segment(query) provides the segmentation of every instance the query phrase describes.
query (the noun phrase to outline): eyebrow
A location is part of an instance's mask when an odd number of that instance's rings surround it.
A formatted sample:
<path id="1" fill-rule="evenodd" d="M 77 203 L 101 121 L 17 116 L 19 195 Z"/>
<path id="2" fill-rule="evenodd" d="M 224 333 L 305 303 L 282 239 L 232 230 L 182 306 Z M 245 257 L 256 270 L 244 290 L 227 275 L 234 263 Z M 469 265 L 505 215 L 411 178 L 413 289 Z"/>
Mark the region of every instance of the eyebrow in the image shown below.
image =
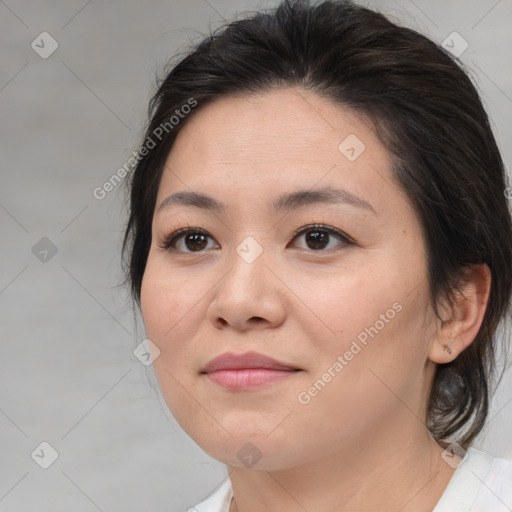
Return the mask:
<path id="1" fill-rule="evenodd" d="M 306 206 L 320 203 L 339 204 L 346 204 L 360 208 L 371 212 L 376 215 L 377 213 L 370 203 L 354 194 L 343 189 L 328 187 L 316 189 L 305 189 L 285 194 L 268 202 L 267 206 L 273 213 L 278 214 L 286 211 L 295 210 Z M 172 205 L 190 206 L 218 213 L 226 212 L 226 205 L 203 193 L 186 191 L 182 191 L 173 194 L 164 199 L 158 208 L 158 212 Z"/>

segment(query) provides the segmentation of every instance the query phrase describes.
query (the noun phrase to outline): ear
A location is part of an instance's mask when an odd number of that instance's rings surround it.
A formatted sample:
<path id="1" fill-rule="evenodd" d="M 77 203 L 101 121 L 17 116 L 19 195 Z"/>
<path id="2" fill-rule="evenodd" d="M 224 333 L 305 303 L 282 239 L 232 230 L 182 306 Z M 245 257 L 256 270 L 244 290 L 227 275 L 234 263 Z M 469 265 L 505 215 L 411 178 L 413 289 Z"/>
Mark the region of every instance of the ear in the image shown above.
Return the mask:
<path id="1" fill-rule="evenodd" d="M 442 314 L 444 318 L 443 321 L 437 319 L 437 329 L 429 351 L 429 360 L 441 364 L 453 361 L 465 348 L 471 344 L 477 335 L 482 323 L 489 299 L 491 284 L 491 273 L 487 264 L 475 264 L 466 267 L 458 288 L 455 293 L 455 303 L 445 307 Z"/>

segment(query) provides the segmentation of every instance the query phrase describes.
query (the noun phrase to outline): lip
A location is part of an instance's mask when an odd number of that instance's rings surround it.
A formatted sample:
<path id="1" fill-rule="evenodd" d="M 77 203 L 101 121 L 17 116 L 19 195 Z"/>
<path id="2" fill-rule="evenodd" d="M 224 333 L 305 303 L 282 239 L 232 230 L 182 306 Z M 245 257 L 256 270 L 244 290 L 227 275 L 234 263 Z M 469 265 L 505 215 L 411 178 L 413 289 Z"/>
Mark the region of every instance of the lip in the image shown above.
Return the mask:
<path id="1" fill-rule="evenodd" d="M 256 352 L 247 352 L 242 354 L 225 353 L 213 359 L 202 369 L 202 373 L 209 373 L 221 370 L 230 370 L 253 369 L 257 368 L 262 369 L 292 371 L 301 369 L 285 363 Z"/>
<path id="2" fill-rule="evenodd" d="M 225 353 L 213 359 L 202 369 L 201 373 L 207 376 L 210 380 L 223 387 L 230 389 L 250 389 L 259 388 L 268 384 L 285 379 L 297 373 L 301 369 L 294 366 L 255 352 L 247 352 L 242 354 Z"/>

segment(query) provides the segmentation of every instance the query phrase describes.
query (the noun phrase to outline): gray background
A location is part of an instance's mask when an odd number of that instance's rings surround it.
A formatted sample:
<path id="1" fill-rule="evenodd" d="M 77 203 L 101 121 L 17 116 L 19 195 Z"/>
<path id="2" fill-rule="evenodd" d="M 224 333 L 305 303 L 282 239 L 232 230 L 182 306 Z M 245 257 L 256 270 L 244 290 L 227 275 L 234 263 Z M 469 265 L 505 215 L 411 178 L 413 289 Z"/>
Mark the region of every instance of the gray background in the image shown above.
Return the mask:
<path id="1" fill-rule="evenodd" d="M 91 195 L 132 155 L 142 134 L 148 101 L 154 90 L 154 76 L 169 59 L 203 34 L 244 11 L 273 6 L 276 2 L 241 0 L 103 1 L 48 1 L 0 0 L 1 65 L 0 72 L 0 133 L 1 155 L 0 218 L 1 226 L 0 315 L 1 344 L 0 367 L 0 511 L 111 511 L 184 511 L 208 495 L 227 476 L 225 466 L 209 457 L 181 430 L 167 410 L 151 371 L 132 354 L 135 346 L 145 338 L 141 321 L 136 325 L 127 291 L 117 285 L 123 281 L 118 258 L 125 217 L 120 186 L 100 201 Z M 455 30 L 470 44 L 461 58 L 475 76 L 507 165 L 511 160 L 512 71 L 510 60 L 512 0 L 447 1 L 405 0 L 395 2 L 386 0 L 367 3 L 440 43 Z M 508 371 L 493 402 L 489 427 L 476 445 L 498 456 L 512 457 L 512 376 Z M 40 57 L 30 45 L 42 31 L 48 31 L 60 46 L 47 60 Z M 30 455 L 44 441 L 49 442 L 60 455 L 48 469 L 42 469 Z"/>

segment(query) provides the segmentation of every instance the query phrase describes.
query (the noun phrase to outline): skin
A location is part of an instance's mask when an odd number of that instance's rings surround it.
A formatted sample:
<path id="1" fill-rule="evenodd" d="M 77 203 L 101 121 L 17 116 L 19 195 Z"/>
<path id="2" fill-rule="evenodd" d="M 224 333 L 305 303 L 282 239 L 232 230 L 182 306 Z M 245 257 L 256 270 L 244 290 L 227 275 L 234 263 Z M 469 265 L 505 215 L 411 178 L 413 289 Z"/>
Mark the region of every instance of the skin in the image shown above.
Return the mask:
<path id="1" fill-rule="evenodd" d="M 443 324 L 434 318 L 429 302 L 425 246 L 422 229 L 406 195 L 400 191 L 391 174 L 392 157 L 363 119 L 341 106 L 304 89 L 284 88 L 261 94 L 223 97 L 195 112 L 183 126 L 168 157 L 158 193 L 152 228 L 152 242 L 141 289 L 141 305 L 147 335 L 161 352 L 153 364 L 164 398 L 178 423 L 205 452 L 226 464 L 235 493 L 230 510 L 245 511 L 432 511 L 455 470 L 441 458 L 443 448 L 429 435 L 426 425 L 426 403 L 436 364 L 452 360 L 475 338 L 481 323 L 489 295 L 490 273 L 485 265 L 468 268 L 465 292 L 453 306 L 443 307 Z M 200 373 L 206 362 L 225 352 L 243 353 L 251 349 L 302 369 L 291 377 L 252 391 L 225 390 Z M 376 213 L 353 205 L 319 203 L 277 215 L 266 208 L 267 201 L 284 193 L 327 186 L 346 189 L 371 204 Z M 366 345 L 306 404 L 299 402 L 298 395 L 311 387 L 366 328 L 372 326 L 396 303 L 402 307 Z M 190 206 L 176 205 L 157 211 L 165 197 L 182 190 L 203 192 L 228 205 L 225 213 L 215 213 Z M 348 245 L 331 234 L 326 248 L 315 249 L 304 234 L 294 237 L 294 231 L 313 222 L 338 229 L 356 242 Z M 173 250 L 160 247 L 167 235 L 187 225 L 208 231 L 207 245 L 197 251 L 181 237 Z M 264 252 L 249 265 L 235 250 L 249 235 L 259 243 Z M 365 150 L 352 162 L 337 147 L 351 133 L 365 143 Z M 250 468 L 237 454 L 242 448 L 261 458 Z"/>

